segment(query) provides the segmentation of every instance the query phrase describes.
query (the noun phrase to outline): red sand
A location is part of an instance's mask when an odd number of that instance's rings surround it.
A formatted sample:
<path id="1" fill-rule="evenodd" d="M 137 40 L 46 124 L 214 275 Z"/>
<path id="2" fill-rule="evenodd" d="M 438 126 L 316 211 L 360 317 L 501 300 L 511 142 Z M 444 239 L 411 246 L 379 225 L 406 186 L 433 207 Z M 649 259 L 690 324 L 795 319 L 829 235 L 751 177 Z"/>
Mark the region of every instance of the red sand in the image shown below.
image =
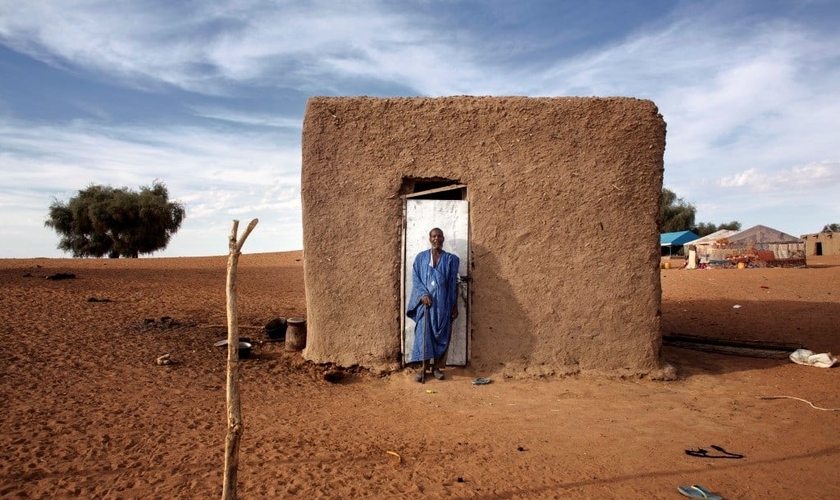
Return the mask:
<path id="1" fill-rule="evenodd" d="M 238 498 L 577 498 L 680 498 L 677 485 L 700 484 L 728 499 L 840 498 L 836 472 L 840 459 L 840 412 L 818 410 L 792 399 L 764 400 L 758 396 L 795 396 L 826 408 L 840 408 L 840 370 L 799 366 L 786 361 L 741 357 L 664 347 L 663 358 L 677 369 L 677 381 L 611 380 L 585 375 L 553 379 L 513 380 L 465 369 L 447 369 L 447 380 L 416 384 L 411 369 L 386 376 L 362 372 L 348 374 L 339 385 L 323 381 L 324 367 L 311 365 L 278 343 L 257 343 L 252 358 L 242 363 L 241 384 L 245 428 L 240 455 Z M 0 498 L 220 498 L 225 434 L 225 351 L 212 345 L 226 336 L 225 293 L 226 256 L 219 257 L 118 260 L 31 259 L 0 260 L 0 300 L 2 417 L 0 421 Z M 800 342 L 816 352 L 840 351 L 840 257 L 810 260 L 808 269 L 663 270 L 663 331 L 776 342 Z M 264 341 L 263 325 L 275 316 L 306 316 L 300 252 L 241 256 L 238 281 L 240 334 Z M 687 457 L 683 450 L 715 444 L 746 456 L 742 460 Z M 76 279 L 55 281 L 43 279 L 57 272 L 75 273 Z M 154 359 L 168 352 L 176 364 L 158 367 Z M 472 378 L 492 377 L 491 385 L 472 386 Z"/>

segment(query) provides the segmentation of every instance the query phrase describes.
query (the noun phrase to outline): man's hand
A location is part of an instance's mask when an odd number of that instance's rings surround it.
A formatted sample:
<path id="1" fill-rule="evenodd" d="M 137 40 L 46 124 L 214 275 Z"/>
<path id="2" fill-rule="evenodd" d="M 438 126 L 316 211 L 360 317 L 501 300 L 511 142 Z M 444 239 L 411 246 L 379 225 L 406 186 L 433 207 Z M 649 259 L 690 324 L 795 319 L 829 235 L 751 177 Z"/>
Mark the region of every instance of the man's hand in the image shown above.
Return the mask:
<path id="1" fill-rule="evenodd" d="M 422 304 L 423 304 L 427 307 L 431 307 L 432 305 L 432 298 L 428 295 L 423 295 L 420 300 Z"/>
<path id="2" fill-rule="evenodd" d="M 451 316 L 452 320 L 458 319 L 457 318 L 459 314 L 457 305 L 453 308 Z"/>

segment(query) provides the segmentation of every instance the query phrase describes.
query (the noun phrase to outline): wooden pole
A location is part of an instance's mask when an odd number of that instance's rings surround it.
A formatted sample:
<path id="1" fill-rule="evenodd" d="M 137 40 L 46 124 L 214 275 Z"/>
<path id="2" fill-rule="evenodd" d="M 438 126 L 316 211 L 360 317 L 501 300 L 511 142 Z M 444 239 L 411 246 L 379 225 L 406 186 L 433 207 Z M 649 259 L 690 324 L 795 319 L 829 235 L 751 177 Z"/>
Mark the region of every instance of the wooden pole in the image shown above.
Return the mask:
<path id="1" fill-rule="evenodd" d="M 236 281 L 236 274 L 238 261 L 242 246 L 251 232 L 258 223 L 258 219 L 253 219 L 249 224 L 241 239 L 237 239 L 239 221 L 234 219 L 232 229 L 229 239 L 229 256 L 227 268 L 227 294 L 228 346 L 226 396 L 228 430 L 225 446 L 225 465 L 222 500 L 233 500 L 237 498 L 236 492 L 240 438 L 244 431 L 244 425 L 241 418 L 240 397 L 238 385 L 239 369 L 239 338 Z"/>

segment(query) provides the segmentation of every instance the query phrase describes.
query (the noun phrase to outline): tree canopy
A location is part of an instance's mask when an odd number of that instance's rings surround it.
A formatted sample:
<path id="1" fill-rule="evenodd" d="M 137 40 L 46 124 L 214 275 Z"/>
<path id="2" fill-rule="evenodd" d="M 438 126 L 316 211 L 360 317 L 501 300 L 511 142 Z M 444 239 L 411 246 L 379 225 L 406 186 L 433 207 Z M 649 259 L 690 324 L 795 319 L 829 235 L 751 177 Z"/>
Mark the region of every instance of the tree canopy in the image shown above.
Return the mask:
<path id="1" fill-rule="evenodd" d="M 669 189 L 663 187 L 660 209 L 660 232 L 665 233 L 690 230 L 695 224 L 696 208 L 675 193 Z"/>
<path id="2" fill-rule="evenodd" d="M 701 222 L 695 224 L 696 211 L 696 207 L 669 189 L 663 187 L 660 209 L 660 232 L 665 233 L 669 232 L 688 231 L 692 231 L 700 237 L 708 235 L 722 229 L 737 230 L 741 230 L 741 223 L 737 221 L 733 221 L 716 225 L 712 223 Z"/>
<path id="3" fill-rule="evenodd" d="M 737 231 L 741 229 L 741 223 L 737 221 L 733 221 L 726 223 L 721 223 L 719 226 L 712 223 L 699 222 L 693 230 L 698 236 L 702 237 L 713 233 L 720 230 L 733 230 Z"/>
<path id="4" fill-rule="evenodd" d="M 836 223 L 832 223 L 825 225 L 822 231 L 820 232 L 827 233 L 840 232 L 840 224 Z"/>
<path id="5" fill-rule="evenodd" d="M 57 248 L 72 253 L 74 257 L 125 257 L 136 258 L 142 254 L 149 254 L 166 248 L 171 238 L 179 229 L 186 215 L 184 206 L 178 202 L 170 202 L 168 190 L 163 183 L 156 181 L 150 186 L 142 186 L 139 191 L 92 184 L 66 202 L 55 199 L 50 206 L 45 226 L 54 229 L 61 237 Z"/>

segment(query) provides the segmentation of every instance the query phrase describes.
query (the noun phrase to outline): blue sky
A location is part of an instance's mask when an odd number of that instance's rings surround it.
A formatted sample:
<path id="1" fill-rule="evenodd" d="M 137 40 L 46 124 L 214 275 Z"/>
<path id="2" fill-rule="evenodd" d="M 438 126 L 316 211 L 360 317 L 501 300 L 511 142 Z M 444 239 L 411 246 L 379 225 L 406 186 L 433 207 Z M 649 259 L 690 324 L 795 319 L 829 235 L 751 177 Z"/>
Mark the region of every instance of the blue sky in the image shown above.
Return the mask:
<path id="1" fill-rule="evenodd" d="M 739 220 L 745 228 L 761 223 L 795 235 L 817 232 L 840 217 L 840 3 L 832 0 L 608 1 L 502 1 L 484 0 L 320 1 L 0 0 L 0 223 L 6 232 L 0 258 L 67 257 L 56 248 L 58 236 L 42 224 L 54 198 L 66 201 L 91 183 L 138 188 L 160 179 L 187 209 L 187 219 L 161 256 L 225 255 L 232 220 L 261 219 L 243 250 L 248 253 L 302 249 L 300 195 L 300 136 L 305 103 L 310 96 L 444 96 L 448 95 L 627 96 L 654 100 L 668 125 L 664 184 L 698 208 L 697 221 L 717 223 Z"/>

